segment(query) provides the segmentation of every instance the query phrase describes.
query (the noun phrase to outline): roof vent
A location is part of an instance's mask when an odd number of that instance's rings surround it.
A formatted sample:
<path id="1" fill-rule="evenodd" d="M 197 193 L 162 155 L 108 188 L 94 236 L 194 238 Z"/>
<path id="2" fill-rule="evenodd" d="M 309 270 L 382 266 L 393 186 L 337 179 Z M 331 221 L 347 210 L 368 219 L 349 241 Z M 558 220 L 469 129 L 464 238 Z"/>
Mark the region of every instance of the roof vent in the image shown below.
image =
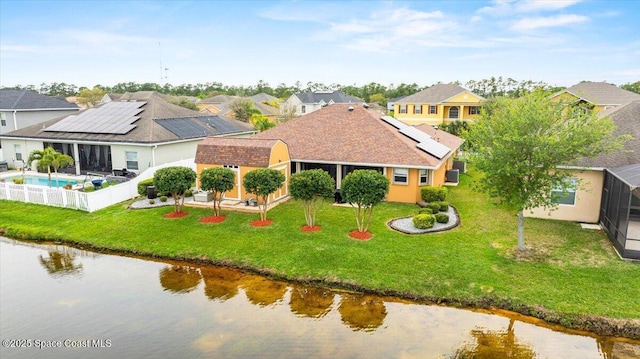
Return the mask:
<path id="1" fill-rule="evenodd" d="M 368 109 L 370 107 L 367 103 L 363 103 L 363 107 L 366 109 Z"/>
<path id="2" fill-rule="evenodd" d="M 355 110 L 354 109 L 354 107 L 353 106 L 349 106 L 348 110 L 351 111 Z"/>

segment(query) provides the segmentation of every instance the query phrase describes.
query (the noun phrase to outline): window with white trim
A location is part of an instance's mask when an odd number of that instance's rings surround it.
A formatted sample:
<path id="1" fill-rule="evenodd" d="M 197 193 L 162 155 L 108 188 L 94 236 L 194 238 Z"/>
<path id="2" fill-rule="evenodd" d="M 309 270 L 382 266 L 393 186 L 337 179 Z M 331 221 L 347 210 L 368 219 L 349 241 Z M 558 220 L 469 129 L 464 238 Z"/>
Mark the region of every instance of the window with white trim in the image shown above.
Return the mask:
<path id="1" fill-rule="evenodd" d="M 468 106 L 468 111 L 469 115 L 478 115 L 480 113 L 479 108 L 478 106 L 470 106 L 469 108 Z"/>
<path id="2" fill-rule="evenodd" d="M 399 184 L 408 184 L 408 169 L 406 168 L 394 168 L 393 171 L 393 182 Z"/>
<path id="3" fill-rule="evenodd" d="M 429 181 L 428 174 L 429 176 L 429 173 L 427 169 L 420 169 L 419 172 L 419 185 L 427 185 Z"/>
<path id="4" fill-rule="evenodd" d="M 578 178 L 567 178 L 565 182 L 564 186 L 560 186 L 552 189 L 552 199 L 553 203 L 561 205 L 575 205 L 576 201 L 576 194 L 578 182 Z"/>
<path id="5" fill-rule="evenodd" d="M 414 106 L 414 114 L 422 114 L 422 105 L 416 104 Z"/>
<path id="6" fill-rule="evenodd" d="M 399 107 L 399 113 L 404 114 L 408 113 L 407 112 L 407 105 L 405 104 L 400 104 Z"/>
<path id="7" fill-rule="evenodd" d="M 126 168 L 132 170 L 137 170 L 139 169 L 138 162 L 138 155 L 136 151 L 125 151 L 126 163 Z"/>
<path id="8" fill-rule="evenodd" d="M 19 144 L 15 144 L 14 147 L 15 160 L 20 161 L 24 160 L 23 159 L 21 149 L 21 145 Z"/>

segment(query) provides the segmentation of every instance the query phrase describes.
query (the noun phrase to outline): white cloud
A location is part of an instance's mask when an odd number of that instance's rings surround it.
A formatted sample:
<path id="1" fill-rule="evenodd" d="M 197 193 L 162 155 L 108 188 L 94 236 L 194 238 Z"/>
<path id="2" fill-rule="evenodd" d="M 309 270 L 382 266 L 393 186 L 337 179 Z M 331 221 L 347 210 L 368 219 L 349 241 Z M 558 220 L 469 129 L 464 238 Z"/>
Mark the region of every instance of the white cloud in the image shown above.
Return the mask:
<path id="1" fill-rule="evenodd" d="M 565 15 L 559 15 L 544 17 L 526 17 L 513 22 L 510 27 L 511 30 L 523 31 L 534 30 L 540 28 L 559 27 L 589 21 L 589 17 L 573 14 L 569 14 Z"/>
<path id="2" fill-rule="evenodd" d="M 494 0 L 493 5 L 491 6 L 484 7 L 478 10 L 478 13 L 487 14 L 494 16 L 508 16 L 514 14 L 561 10 L 581 2 L 584 0 L 524 0 L 520 1 L 510 0 Z"/>

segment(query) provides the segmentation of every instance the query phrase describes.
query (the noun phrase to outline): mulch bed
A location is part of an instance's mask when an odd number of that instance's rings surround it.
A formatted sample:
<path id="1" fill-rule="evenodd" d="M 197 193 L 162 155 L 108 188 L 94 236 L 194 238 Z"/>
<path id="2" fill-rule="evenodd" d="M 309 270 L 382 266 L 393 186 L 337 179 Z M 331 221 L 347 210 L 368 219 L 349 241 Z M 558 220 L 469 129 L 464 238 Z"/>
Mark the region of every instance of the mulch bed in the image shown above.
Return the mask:
<path id="1" fill-rule="evenodd" d="M 174 219 L 176 218 L 180 218 L 184 217 L 188 215 L 188 212 L 182 211 L 180 212 L 171 212 L 164 215 L 164 218 Z"/>
<path id="2" fill-rule="evenodd" d="M 356 230 L 349 232 L 349 236 L 352 238 L 360 240 L 367 240 L 371 238 L 372 237 L 372 233 L 368 232 L 361 232 L 357 230 Z"/>
<path id="3" fill-rule="evenodd" d="M 304 232 L 313 232 L 320 231 L 321 229 L 321 227 L 316 225 L 317 226 L 311 226 L 304 225 L 306 226 L 302 226 L 301 229 Z"/>
<path id="4" fill-rule="evenodd" d="M 266 219 L 268 220 L 258 220 L 250 222 L 251 226 L 258 227 L 263 227 L 270 226 L 273 222 L 273 220 L 272 220 Z"/>
<path id="5" fill-rule="evenodd" d="M 200 223 L 210 224 L 213 223 L 219 223 L 223 222 L 226 218 L 226 216 L 217 216 L 214 215 L 210 216 L 204 217 L 200 219 Z"/>

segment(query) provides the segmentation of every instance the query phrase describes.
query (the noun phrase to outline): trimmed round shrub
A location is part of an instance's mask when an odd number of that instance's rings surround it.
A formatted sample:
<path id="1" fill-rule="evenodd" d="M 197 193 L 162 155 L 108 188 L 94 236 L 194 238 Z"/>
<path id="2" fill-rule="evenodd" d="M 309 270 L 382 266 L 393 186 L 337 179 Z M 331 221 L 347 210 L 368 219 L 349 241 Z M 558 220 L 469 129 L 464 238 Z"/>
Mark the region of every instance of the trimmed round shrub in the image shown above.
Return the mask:
<path id="1" fill-rule="evenodd" d="M 139 182 L 137 186 L 137 190 L 138 194 L 142 196 L 146 196 L 147 194 L 147 187 L 153 185 L 153 178 L 148 179 L 144 180 L 143 180 Z"/>
<path id="2" fill-rule="evenodd" d="M 430 208 L 423 208 L 418 211 L 418 214 L 433 214 L 433 210 Z"/>
<path id="3" fill-rule="evenodd" d="M 446 187 L 439 187 L 428 186 L 421 188 L 421 198 L 426 202 L 430 202 L 445 201 L 448 191 Z"/>
<path id="4" fill-rule="evenodd" d="M 149 204 L 153 205 L 154 203 L 155 205 L 155 200 L 154 199 L 150 199 L 149 202 Z"/>
<path id="5" fill-rule="evenodd" d="M 412 220 L 414 226 L 418 229 L 428 229 L 433 227 L 435 223 L 435 219 L 434 215 L 430 214 L 417 214 L 419 215 L 414 216 Z"/>
<path id="6" fill-rule="evenodd" d="M 431 209 L 433 213 L 438 213 L 440 210 L 440 204 L 436 202 L 432 202 L 427 205 L 427 208 Z"/>
<path id="7" fill-rule="evenodd" d="M 168 198 L 168 197 L 163 195 L 163 196 L 160 197 L 160 201 L 163 202 L 167 202 Z"/>
<path id="8" fill-rule="evenodd" d="M 449 219 L 449 215 L 445 213 L 438 213 L 434 215 L 436 222 L 441 223 L 448 223 Z"/>
<path id="9" fill-rule="evenodd" d="M 193 191 L 191 190 L 186 190 L 184 193 L 184 197 L 192 197 L 193 195 Z"/>
<path id="10" fill-rule="evenodd" d="M 439 201 L 441 202 L 437 202 L 440 206 L 439 212 L 444 212 L 448 211 L 449 207 L 449 206 L 448 202 L 444 201 Z"/>

